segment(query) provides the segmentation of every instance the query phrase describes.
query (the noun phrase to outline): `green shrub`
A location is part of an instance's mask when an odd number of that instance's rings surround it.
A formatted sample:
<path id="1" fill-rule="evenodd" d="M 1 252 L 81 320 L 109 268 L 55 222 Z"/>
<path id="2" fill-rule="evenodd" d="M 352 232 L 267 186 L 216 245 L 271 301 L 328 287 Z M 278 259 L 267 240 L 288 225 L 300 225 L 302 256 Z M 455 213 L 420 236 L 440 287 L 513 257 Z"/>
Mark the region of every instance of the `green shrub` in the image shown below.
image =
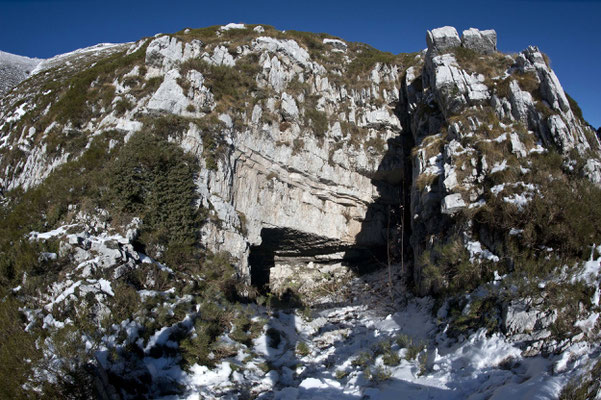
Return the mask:
<path id="1" fill-rule="evenodd" d="M 194 334 L 180 341 L 180 352 L 182 356 L 182 364 L 185 369 L 196 363 L 212 367 L 222 358 L 230 354 L 218 343 L 217 339 L 224 331 L 231 321 L 231 313 L 218 304 L 219 298 L 210 298 L 208 295 L 200 306 L 194 325 Z M 213 351 L 215 357 L 211 358 L 210 355 Z"/>
<path id="2" fill-rule="evenodd" d="M 358 367 L 365 368 L 372 364 L 373 362 L 373 356 L 371 352 L 365 351 L 363 352 L 362 352 L 352 361 L 352 365 Z"/>
<path id="3" fill-rule="evenodd" d="M 422 343 L 414 344 L 412 343 L 407 347 L 405 355 L 405 359 L 408 361 L 415 360 L 420 352 L 425 349 L 426 345 Z"/>
<path id="4" fill-rule="evenodd" d="M 35 346 L 35 337 L 24 331 L 23 318 L 20 314 L 18 309 L 21 305 L 14 299 L 10 297 L 0 301 L 0 381 L 3 382 L 0 386 L 0 397 L 6 399 L 24 399 L 29 398 L 22 387 L 28 381 L 32 371 L 32 367 L 42 354 Z"/>
<path id="5" fill-rule="evenodd" d="M 368 367 L 364 368 L 363 372 L 366 378 L 375 384 L 379 384 L 391 378 L 392 374 L 390 370 L 378 365 L 379 366 Z"/>
<path id="6" fill-rule="evenodd" d="M 234 326 L 234 331 L 229 335 L 231 339 L 243 344 L 250 346 L 252 342 L 252 337 L 249 331 L 252 326 L 252 322 L 246 313 L 239 313 L 237 317 L 233 320 Z"/>
<path id="7" fill-rule="evenodd" d="M 563 388 L 559 396 L 559 400 L 586 400 L 591 398 L 594 394 L 599 393 L 601 386 L 601 360 L 598 360 L 588 372 L 571 379 L 569 383 Z"/>
<path id="8" fill-rule="evenodd" d="M 453 337 L 457 337 L 462 334 L 467 336 L 471 332 L 484 327 L 490 333 L 497 331 L 501 320 L 501 307 L 496 298 L 490 297 L 478 298 L 473 300 L 470 305 L 469 312 L 465 314 L 463 312 L 465 305 L 461 303 L 461 307 L 451 307 L 451 323 L 449 327 L 449 336 Z"/>
<path id="9" fill-rule="evenodd" d="M 136 290 L 129 285 L 122 283 L 113 288 L 114 293 L 114 297 L 112 298 L 111 319 L 117 323 L 127 319 L 135 319 L 135 312 L 141 307 L 140 298 Z"/>
<path id="10" fill-rule="evenodd" d="M 129 70 L 137 63 L 141 63 L 144 59 L 147 45 L 144 45 L 137 51 L 128 55 L 124 52 L 109 56 L 82 70 L 73 76 L 65 85 L 67 89 L 56 103 L 52 105 L 48 116 L 62 123 L 70 121 L 78 128 L 92 116 L 92 107 L 100 98 L 105 108 L 114 96 L 114 88 L 111 84 L 115 77 Z"/>
<path id="11" fill-rule="evenodd" d="M 391 366 L 395 366 L 399 364 L 401 359 L 397 352 L 389 351 L 383 355 L 382 362 L 383 360 L 384 365 Z"/>
<path id="12" fill-rule="evenodd" d="M 145 246 L 162 245 L 169 247 L 177 246 L 180 253 L 196 243 L 197 228 L 200 221 L 199 211 L 195 207 L 196 196 L 194 179 L 198 165 L 192 157 L 186 156 L 179 147 L 163 138 L 170 128 L 164 128 L 167 122 L 156 122 L 153 133 L 137 133 L 121 148 L 118 156 L 108 171 L 107 182 L 109 189 L 107 195 L 110 205 L 118 212 L 141 216 L 144 223 L 141 229 L 140 240 Z M 173 257 L 168 254 L 173 262 Z"/>
<path id="13" fill-rule="evenodd" d="M 134 105 L 132 102 L 126 99 L 121 99 L 115 104 L 114 109 L 117 115 L 122 115 L 126 112 L 132 109 L 133 109 Z"/>
<path id="14" fill-rule="evenodd" d="M 412 342 L 411 338 L 408 335 L 404 334 L 398 334 L 395 338 L 395 342 L 397 343 L 400 348 L 405 348 L 411 344 Z"/>
<path id="15" fill-rule="evenodd" d="M 46 149 L 47 153 L 51 158 L 59 155 L 63 152 L 71 154 L 78 153 L 84 149 L 88 140 L 87 133 L 77 130 L 67 132 L 61 131 L 55 129 L 47 134 L 44 139 L 47 145 Z"/>

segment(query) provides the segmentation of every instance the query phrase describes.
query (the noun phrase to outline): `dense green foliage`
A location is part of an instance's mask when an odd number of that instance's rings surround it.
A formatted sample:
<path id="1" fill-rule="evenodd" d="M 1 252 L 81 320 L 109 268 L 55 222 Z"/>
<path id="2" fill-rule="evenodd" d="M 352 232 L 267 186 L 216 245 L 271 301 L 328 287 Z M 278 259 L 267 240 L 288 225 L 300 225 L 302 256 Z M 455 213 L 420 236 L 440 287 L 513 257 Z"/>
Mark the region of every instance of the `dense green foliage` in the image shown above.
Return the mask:
<path id="1" fill-rule="evenodd" d="M 194 208 L 196 198 L 194 181 L 197 165 L 192 157 L 184 155 L 180 148 L 157 135 L 140 133 L 134 135 L 121 150 L 118 156 L 108 170 L 108 204 L 118 212 L 141 217 L 143 221 L 142 240 L 145 244 L 162 244 L 168 247 L 176 245 L 180 251 L 185 247 L 192 247 L 196 241 L 196 233 L 199 221 L 199 214 Z"/>
<path id="2" fill-rule="evenodd" d="M 25 384 L 32 364 L 39 356 L 36 351 L 34 341 L 31 335 L 24 334 L 22 326 L 23 322 L 18 310 L 19 304 L 15 299 L 9 297 L 3 299 L 0 303 L 0 383 L 0 398 L 7 399 L 23 399 L 27 398 L 20 387 Z"/>

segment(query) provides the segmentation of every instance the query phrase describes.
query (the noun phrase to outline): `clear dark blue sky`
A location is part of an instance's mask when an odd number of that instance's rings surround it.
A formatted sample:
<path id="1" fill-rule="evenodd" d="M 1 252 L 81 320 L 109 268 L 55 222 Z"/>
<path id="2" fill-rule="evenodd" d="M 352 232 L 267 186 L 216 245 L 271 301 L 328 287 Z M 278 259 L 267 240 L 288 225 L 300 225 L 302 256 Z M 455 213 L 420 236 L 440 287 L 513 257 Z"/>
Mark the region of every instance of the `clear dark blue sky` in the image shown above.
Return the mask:
<path id="1" fill-rule="evenodd" d="M 200 27 L 231 22 L 260 23 L 272 25 L 279 29 L 290 29 L 329 33 L 351 41 L 365 42 L 379 49 L 395 53 L 417 51 L 425 47 L 425 30 L 445 25 L 455 26 L 459 31 L 471 27 L 483 29 L 492 28 L 498 32 L 498 49 L 507 52 L 517 52 L 532 44 L 538 46 L 550 56 L 554 69 L 567 92 L 579 102 L 587 120 L 595 127 L 601 126 L 601 0 L 569 1 L 553 0 L 473 1 L 399 1 L 347 1 L 307 0 L 296 1 L 278 0 L 255 1 L 199 0 L 166 1 L 146 0 L 107 0 L 103 1 L 81 0 L 0 0 L 0 50 L 27 56 L 44 58 L 101 42 L 119 42 L 132 41 L 161 32 L 174 32 L 186 27 Z"/>

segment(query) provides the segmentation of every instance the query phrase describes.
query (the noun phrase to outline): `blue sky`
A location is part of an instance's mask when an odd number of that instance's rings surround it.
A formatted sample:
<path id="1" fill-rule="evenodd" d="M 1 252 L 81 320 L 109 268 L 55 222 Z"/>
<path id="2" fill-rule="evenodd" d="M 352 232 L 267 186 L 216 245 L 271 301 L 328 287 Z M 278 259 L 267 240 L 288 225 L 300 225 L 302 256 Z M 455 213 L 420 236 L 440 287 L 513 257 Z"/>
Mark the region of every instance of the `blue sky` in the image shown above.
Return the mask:
<path id="1" fill-rule="evenodd" d="M 272 25 L 279 29 L 291 29 L 329 33 L 351 41 L 365 42 L 379 49 L 395 53 L 417 51 L 425 47 L 425 30 L 445 25 L 455 26 L 459 31 L 471 27 L 483 29 L 492 28 L 498 32 L 498 48 L 505 52 L 517 52 L 532 44 L 537 46 L 551 57 L 552 66 L 567 92 L 578 101 L 587 120 L 595 127 L 601 126 L 601 0 L 573 1 L 549 0 L 477 1 L 363 1 L 350 0 L 344 1 L 308 0 L 291 2 L 284 0 L 248 1 L 190 0 L 174 1 L 106 0 L 102 1 L 82 0 L 0 0 L 0 50 L 33 57 L 47 57 L 102 42 L 118 42 L 131 41 L 161 32 L 174 32 L 186 27 L 200 27 L 231 22 L 261 23 Z"/>

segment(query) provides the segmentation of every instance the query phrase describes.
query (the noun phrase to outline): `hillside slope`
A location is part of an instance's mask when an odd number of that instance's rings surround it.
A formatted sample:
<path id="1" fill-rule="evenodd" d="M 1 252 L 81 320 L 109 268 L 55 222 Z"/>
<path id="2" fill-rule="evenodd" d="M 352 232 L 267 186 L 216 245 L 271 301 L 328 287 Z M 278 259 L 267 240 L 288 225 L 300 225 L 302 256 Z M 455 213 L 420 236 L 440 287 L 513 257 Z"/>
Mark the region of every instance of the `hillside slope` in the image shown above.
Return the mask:
<path id="1" fill-rule="evenodd" d="M 19 83 L 28 77 L 35 68 L 41 61 L 40 59 L 30 58 L 16 55 L 0 51 L 0 96 L 2 96 Z"/>
<path id="2" fill-rule="evenodd" d="M 466 30 L 461 38 L 451 26 L 427 32 L 427 51 L 394 55 L 323 34 L 276 30 L 270 26 L 231 24 L 158 35 L 132 43 L 99 45 L 43 61 L 34 74 L 0 99 L 1 291 L 0 376 L 8 382 L 1 395 L 15 398 L 28 394 L 114 398 L 316 398 L 385 398 L 403 393 L 414 398 L 503 398 L 510 392 L 552 398 L 573 391 L 598 392 L 600 275 L 601 147 L 593 129 L 583 120 L 577 104 L 564 92 L 545 55 L 533 46 L 514 56 L 498 53 L 495 31 Z M 570 386 L 579 379 L 588 385 Z"/>

